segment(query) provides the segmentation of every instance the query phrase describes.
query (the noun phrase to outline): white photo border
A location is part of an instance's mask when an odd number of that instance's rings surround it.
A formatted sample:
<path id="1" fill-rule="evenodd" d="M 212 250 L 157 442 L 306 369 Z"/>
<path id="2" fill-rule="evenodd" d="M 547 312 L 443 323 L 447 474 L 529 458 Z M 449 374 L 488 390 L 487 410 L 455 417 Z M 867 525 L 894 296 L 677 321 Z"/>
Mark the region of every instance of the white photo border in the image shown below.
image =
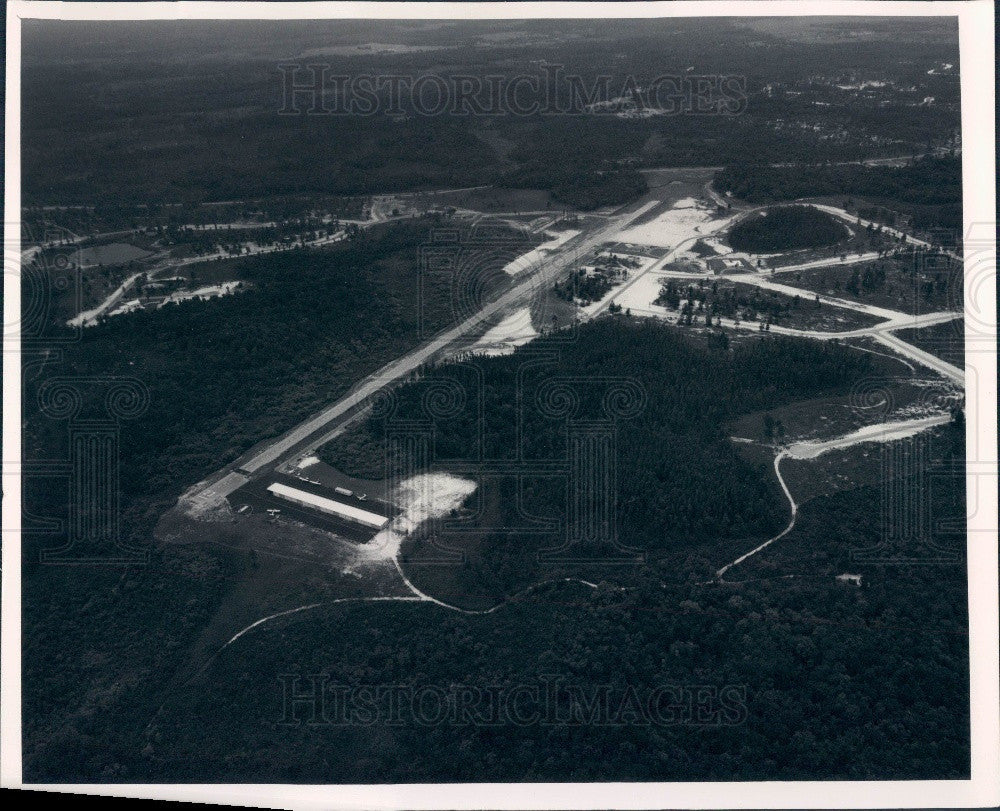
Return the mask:
<path id="1" fill-rule="evenodd" d="M 975 381 L 975 391 L 967 390 L 967 458 L 976 463 L 978 475 L 968 474 L 969 500 L 980 508 L 969 519 L 968 534 L 977 539 L 967 553 L 970 632 L 971 779 L 951 781 L 868 781 L 431 784 L 397 785 L 158 784 L 154 785 L 23 785 L 21 723 L 20 460 L 21 456 L 20 341 L 17 335 L 5 345 L 3 373 L 2 636 L 0 643 L 0 781 L 5 787 L 273 808 L 318 809 L 407 808 L 411 809 L 738 808 L 990 807 L 1000 804 L 1000 692 L 997 569 L 997 354 L 966 351 L 966 381 Z M 957 17 L 959 25 L 962 113 L 964 231 L 967 236 L 993 230 L 986 257 L 996 267 L 994 8 L 993 1 L 901 2 L 866 0 L 761 0 L 752 3 L 711 0 L 684 2 L 425 3 L 373 2 L 69 2 L 11 0 L 6 4 L 5 221 L 8 230 L 20 227 L 20 48 L 22 19 L 111 20 L 202 19 L 483 19 L 822 16 L 866 16 Z M 18 323 L 21 281 L 15 274 L 4 274 L 4 323 Z M 972 291 L 978 312 L 996 324 L 996 275 Z"/>

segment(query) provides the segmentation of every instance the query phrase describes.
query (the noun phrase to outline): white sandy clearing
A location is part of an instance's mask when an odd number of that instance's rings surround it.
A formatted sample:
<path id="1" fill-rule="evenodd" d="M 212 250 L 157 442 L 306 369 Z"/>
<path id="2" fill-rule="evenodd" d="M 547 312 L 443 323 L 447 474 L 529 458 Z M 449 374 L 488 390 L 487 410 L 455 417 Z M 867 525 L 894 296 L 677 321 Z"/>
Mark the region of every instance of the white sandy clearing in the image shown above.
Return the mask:
<path id="1" fill-rule="evenodd" d="M 477 487 L 475 482 L 446 473 L 425 473 L 410 478 L 400 484 L 393 500 L 402 510 L 388 525 L 367 543 L 359 546 L 359 563 L 376 563 L 397 558 L 402 541 L 425 521 L 447 515 L 452 510 L 458 508 Z"/>
<path id="2" fill-rule="evenodd" d="M 719 255 L 727 255 L 734 252 L 732 248 L 716 238 L 704 238 L 702 241 L 708 246 L 714 249 Z"/>
<path id="3" fill-rule="evenodd" d="M 797 459 L 813 459 L 828 451 L 840 449 L 867 442 L 885 443 L 909 437 L 931 428 L 951 421 L 951 414 L 938 414 L 919 419 L 875 424 L 863 427 L 843 436 L 830 440 L 819 442 L 803 442 L 792 444 L 787 448 L 786 453 L 789 457 Z"/>
<path id="4" fill-rule="evenodd" d="M 232 511 L 229 503 L 225 496 L 212 489 L 198 490 L 196 486 L 183 494 L 178 500 L 178 505 L 186 516 L 201 521 L 224 521 L 232 518 Z"/>
<path id="5" fill-rule="evenodd" d="M 639 260 L 641 264 L 636 268 L 627 268 L 628 278 L 611 288 L 600 299 L 580 308 L 580 312 L 584 318 L 588 318 L 598 313 L 612 300 L 620 303 L 619 294 L 624 295 L 632 286 L 645 284 L 645 279 L 653 274 L 647 272 L 661 260 L 652 257 L 615 251 L 606 253 L 603 255 L 612 255 L 630 259 Z M 657 283 L 657 292 L 649 299 L 650 303 L 659 295 L 659 283 Z"/>
<path id="6" fill-rule="evenodd" d="M 527 343 L 539 335 L 531 323 L 530 307 L 525 307 L 509 315 L 483 335 L 471 349 L 476 354 L 487 356 L 495 356 L 513 353 L 516 347 Z"/>
<path id="7" fill-rule="evenodd" d="M 567 230 L 559 232 L 546 231 L 546 236 L 552 237 L 551 239 L 508 263 L 503 269 L 508 275 L 516 275 L 536 265 L 547 257 L 549 253 L 557 249 L 574 237 L 580 234 L 580 230 Z"/>
<path id="8" fill-rule="evenodd" d="M 716 239 L 712 237 L 708 237 L 702 240 L 708 247 L 713 248 L 721 255 L 724 256 L 733 252 L 733 249 L 720 239 Z"/>
<path id="9" fill-rule="evenodd" d="M 193 299 L 198 299 L 207 300 L 214 297 L 222 296 L 233 293 L 242 284 L 238 281 L 231 281 L 216 285 L 203 287 L 188 291 L 178 291 L 172 294 L 163 300 L 159 306 L 162 307 L 168 304 Z"/>
<path id="10" fill-rule="evenodd" d="M 301 470 L 317 464 L 321 461 L 318 456 L 313 455 L 301 458 L 296 463 L 294 469 Z"/>
<path id="11" fill-rule="evenodd" d="M 683 198 L 675 203 L 673 207 L 651 221 L 630 227 L 619 232 L 618 241 L 639 244 L 671 248 L 690 238 L 713 233 L 721 228 L 728 222 L 727 218 L 712 219 L 713 208 L 692 198 Z"/>
<path id="12" fill-rule="evenodd" d="M 615 303 L 626 309 L 661 311 L 665 315 L 670 312 L 667 308 L 653 303 L 659 296 L 663 283 L 667 277 L 654 273 L 646 273 L 625 290 L 615 299 Z"/>
<path id="13" fill-rule="evenodd" d="M 111 317 L 127 313 L 142 308 L 142 302 L 136 298 L 125 302 L 116 308 L 108 312 L 107 316 Z"/>

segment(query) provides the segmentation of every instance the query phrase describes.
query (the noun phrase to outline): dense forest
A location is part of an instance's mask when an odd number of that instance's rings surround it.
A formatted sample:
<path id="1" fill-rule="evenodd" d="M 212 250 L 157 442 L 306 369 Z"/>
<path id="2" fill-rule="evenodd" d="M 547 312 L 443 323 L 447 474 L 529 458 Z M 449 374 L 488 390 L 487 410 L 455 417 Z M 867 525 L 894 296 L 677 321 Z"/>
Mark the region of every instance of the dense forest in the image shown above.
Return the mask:
<path id="1" fill-rule="evenodd" d="M 54 316 L 47 336 L 67 340 L 55 350 L 25 351 L 23 362 L 22 706 L 24 779 L 28 782 L 359 782 L 633 780 L 954 779 L 969 777 L 968 593 L 959 531 L 946 562 L 857 559 L 890 531 L 878 487 L 878 453 L 850 459 L 871 475 L 801 503 L 795 530 L 718 581 L 714 572 L 787 524 L 787 503 L 772 473 L 773 447 L 730 440 L 733 419 L 846 391 L 898 364 L 833 343 L 666 327 L 620 314 L 536 339 L 513 354 L 425 368 L 379 401 L 379 410 L 320 451 L 326 461 L 365 478 L 400 473 L 386 438 L 399 425 L 434 431 L 429 469 L 478 479 L 472 498 L 402 547 L 398 565 L 415 586 L 470 613 L 427 602 L 335 602 L 405 588 L 391 560 L 375 573 L 341 567 L 329 534 L 311 536 L 323 554 L 299 557 L 306 528 L 261 517 L 202 523 L 169 512 L 182 492 L 264 439 L 278 435 L 511 282 L 502 267 L 541 239 L 492 230 L 483 255 L 468 256 L 476 278 L 421 274 L 419 257 L 438 221 L 428 218 L 358 231 L 338 246 L 231 260 L 241 294 L 117 316 L 72 336 Z M 548 190 L 544 199 L 582 210 L 620 205 L 648 192 L 644 167 L 722 167 L 715 187 L 753 203 L 832 195 L 859 216 L 926 229 L 961 225 L 960 159 L 927 157 L 901 169 L 844 163 L 953 148 L 960 121 L 958 70 L 936 75 L 929 67 L 959 64 L 955 19 L 661 20 L 59 22 L 23 21 L 23 198 L 37 232 L 55 224 L 80 234 L 144 225 L 169 242 L 179 225 L 244 220 L 330 227 L 327 218 L 361 218 L 371 194 L 480 187 Z M 519 95 L 496 111 L 396 109 L 385 87 L 375 91 L 376 114 L 308 109 L 334 85 L 305 86 L 289 109 L 287 63 L 349 76 L 522 81 Z M 56 566 L 44 557 L 71 537 L 66 463 L 82 429 L 115 435 L 119 503 L 94 503 L 81 517 L 92 530 L 116 516 L 121 547 L 103 537 L 67 551 L 99 562 Z M 927 497 L 935 516 L 964 516 L 964 478 L 937 478 Z M 937 434 L 931 461 L 962 470 L 964 434 L 958 421 Z M 871 298 L 893 283 L 890 265 L 866 267 L 842 282 Z M 436 722 L 380 702 L 399 688 L 429 697 Z M 745 304 L 779 316 L 775 303 L 699 291 L 710 316 Z M 644 107 L 641 90 L 662 75 L 677 80 L 671 110 Z M 265 623 L 221 651 L 221 641 L 263 615 L 315 603 L 315 608 Z M 324 708 L 286 700 L 316 684 L 332 698 Z M 331 713 L 347 687 L 362 711 L 347 723 Z M 554 295 L 596 294 L 605 282 L 597 277 Z M 500 718 L 481 717 L 479 699 L 499 693 Z M 936 328 L 913 339 L 933 352 L 946 335 Z M 790 214 L 781 238 L 812 239 Z M 731 110 L 718 108 L 718 79 L 729 78 Z M 280 239 L 292 225 L 254 229 L 261 240 Z M 589 103 L 605 78 L 612 105 Z M 569 557 L 552 552 L 578 528 Z M 126 549 L 137 555 L 126 565 L 105 565 Z M 903 492 L 929 486 L 917 479 L 898 482 Z M 860 586 L 836 579 L 844 572 L 861 573 Z M 443 545 L 458 555 L 444 566 L 437 559 Z M 275 544 L 259 553 L 254 530 Z"/>
<path id="2" fill-rule="evenodd" d="M 108 420 L 109 384 L 136 379 L 149 398 L 144 412 L 137 393 L 135 417 L 120 422 L 120 535 L 123 546 L 148 556 L 148 562 L 123 569 L 116 566 L 54 566 L 41 563 L 41 551 L 56 549 L 67 541 L 67 482 L 63 478 L 27 473 L 24 478 L 23 602 L 26 756 L 69 723 L 69 707 L 81 712 L 117 683 L 173 671 L 183 647 L 201 628 L 243 564 L 195 547 L 158 548 L 152 539 L 153 526 L 183 491 L 265 438 L 279 434 L 338 397 L 356 382 L 455 319 L 450 278 L 428 275 L 420 299 L 418 249 L 428 241 L 428 224 L 416 223 L 370 231 L 360 239 L 333 249 L 299 251 L 240 260 L 238 275 L 250 289 L 236 297 L 179 303 L 162 309 L 119 316 L 85 331 L 56 356 L 24 355 L 24 455 L 26 470 L 67 458 L 68 421 L 42 412 L 43 400 L 57 411 L 79 399 L 79 418 Z M 482 269 L 495 266 L 497 278 L 506 278 L 502 266 L 527 248 L 517 235 L 511 237 L 509 251 L 498 250 L 495 230 Z M 72 555 L 120 556 L 123 550 L 101 540 L 92 548 L 77 545 Z M 65 379 L 71 388 L 55 399 L 44 397 L 44 382 Z"/>
<path id="3" fill-rule="evenodd" d="M 764 475 L 735 456 L 717 421 L 854 380 L 870 357 L 833 346 L 768 338 L 725 352 L 664 328 L 614 317 L 581 331 L 570 358 L 550 354 L 543 378 L 578 373 L 580 417 L 600 415 L 595 376 L 633 376 L 645 389 L 645 407 L 620 418 L 622 492 L 629 499 L 642 487 L 647 503 L 623 503 L 622 532 L 656 552 L 641 565 L 590 567 L 597 588 L 559 582 L 512 599 L 491 615 L 462 615 L 431 604 L 331 604 L 263 626 L 227 650 L 191 681 L 172 678 L 192 637 L 251 565 L 244 553 L 205 544 L 151 548 L 148 565 L 87 569 L 40 566 L 29 557 L 25 569 L 26 778 L 34 780 L 205 781 L 224 775 L 234 781 L 371 782 L 506 780 L 958 779 L 969 774 L 969 729 L 966 594 L 963 566 L 860 564 L 850 550 L 876 546 L 883 537 L 879 492 L 866 486 L 805 503 L 799 525 L 743 583 L 703 583 L 733 548 L 745 550 L 753 538 L 726 543 L 711 534 L 736 524 L 762 531 L 785 519 L 780 495 L 756 484 Z M 511 455 L 509 393 L 524 352 L 482 364 L 491 455 Z M 474 566 L 496 572 L 492 585 L 538 574 L 522 535 L 500 531 L 487 538 Z M 460 367 L 442 367 L 396 392 L 398 414 L 412 416 L 435 381 L 463 379 Z M 442 459 L 468 451 L 470 416 L 463 410 L 439 421 Z M 528 414 L 540 441 L 525 450 L 532 459 L 562 454 L 558 420 Z M 961 502 L 960 476 L 936 482 L 934 498 Z M 286 696 L 308 694 L 314 682 L 328 701 L 289 703 Z M 861 570 L 861 588 L 835 580 L 838 573 Z M 355 711 L 346 722 L 336 710 L 347 694 Z M 496 694 L 501 708 L 493 715 L 486 700 Z M 571 571 L 547 564 L 546 576 Z M 390 707 L 383 691 L 404 698 Z"/>
<path id="4" fill-rule="evenodd" d="M 479 515 L 455 526 L 455 541 L 467 555 L 462 567 L 421 566 L 422 555 L 433 553 L 433 544 L 416 539 L 406 551 L 413 579 L 459 603 L 487 606 L 540 577 L 537 551 L 559 544 L 559 530 L 539 536 L 525 516 L 550 522 L 568 514 L 566 477 L 554 477 L 545 469 L 570 457 L 567 430 L 573 423 L 613 418 L 617 440 L 616 474 L 617 544 L 656 556 L 687 547 L 699 539 L 764 538 L 784 520 L 784 504 L 769 471 L 742 463 L 722 426 L 735 416 L 826 391 L 841 390 L 871 371 L 871 356 L 827 344 L 778 338 L 752 341 L 726 351 L 718 342 L 685 336 L 672 327 L 619 316 L 578 327 L 567 350 L 556 355 L 566 336 L 557 332 L 510 356 L 476 360 L 473 367 L 447 365 L 430 370 L 421 380 L 396 390 L 392 419 L 377 414 L 321 449 L 321 457 L 350 475 L 381 478 L 386 471 L 385 435 L 395 422 L 427 418 L 426 402 L 444 390 L 461 390 L 463 407 L 459 412 L 435 419 L 433 469 L 486 468 L 498 460 L 522 460 L 529 474 L 513 476 L 484 479 L 482 492 L 474 497 Z M 615 379 L 630 381 L 643 405 L 635 415 L 608 415 L 608 399 L 616 389 Z M 550 395 L 579 404 L 571 418 L 546 411 Z M 584 558 L 621 557 L 605 540 L 579 554 Z M 552 380 L 571 382 L 557 394 L 549 391 Z M 547 351 L 554 354 L 549 362 L 538 361 Z"/>
<path id="5" fill-rule="evenodd" d="M 834 244 L 848 236 L 847 228 L 829 215 L 810 206 L 781 206 L 752 216 L 740 222 L 730 230 L 727 240 L 734 249 L 751 253 L 777 253 L 792 250 L 821 247 Z"/>
<path id="6" fill-rule="evenodd" d="M 884 206 L 863 206 L 866 213 L 878 216 L 880 220 L 893 224 L 894 215 L 887 208 L 910 216 L 913 225 L 922 230 L 938 228 L 960 230 L 962 221 L 961 192 L 961 159 L 956 157 L 924 157 L 907 166 L 897 167 L 828 164 L 769 166 L 753 163 L 731 164 L 718 173 L 712 184 L 718 189 L 754 203 L 833 195 L 858 196 L 878 202 Z"/>
<path id="7" fill-rule="evenodd" d="M 861 564 L 852 561 L 850 550 L 876 545 L 882 536 L 879 488 L 863 487 L 813 500 L 803 507 L 801 525 L 775 549 L 779 563 L 739 584 L 668 583 L 679 560 L 635 568 L 624 591 L 610 572 L 597 589 L 558 583 L 484 616 L 464 616 L 430 604 L 329 605 L 264 626 L 224 653 L 202 677 L 167 694 L 155 715 L 133 715 L 121 695 L 75 731 L 52 740 L 31 776 L 208 782 L 224 771 L 234 781 L 364 783 L 448 781 L 907 779 L 968 779 L 969 769 L 967 592 L 963 565 Z M 938 496 L 961 498 L 959 477 L 949 477 Z M 315 687 L 327 701 L 289 703 L 287 695 L 308 695 Z M 844 571 L 864 573 L 860 588 L 834 579 Z M 666 697 L 651 715 L 646 708 L 656 693 Z M 701 563 L 700 552 L 683 562 Z"/>

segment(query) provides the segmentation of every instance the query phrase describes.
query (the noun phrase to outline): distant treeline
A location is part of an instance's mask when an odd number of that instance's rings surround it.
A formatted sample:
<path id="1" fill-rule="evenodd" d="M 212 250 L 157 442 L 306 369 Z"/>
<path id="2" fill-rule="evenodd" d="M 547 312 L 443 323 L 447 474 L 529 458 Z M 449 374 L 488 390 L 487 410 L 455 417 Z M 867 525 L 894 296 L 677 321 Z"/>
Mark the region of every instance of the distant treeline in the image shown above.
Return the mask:
<path id="1" fill-rule="evenodd" d="M 720 191 L 732 193 L 735 197 L 754 203 L 833 195 L 855 195 L 868 198 L 908 215 L 915 227 L 923 229 L 938 228 L 952 229 L 961 228 L 962 219 L 961 190 L 961 160 L 956 157 L 925 157 L 903 167 L 867 166 L 858 164 L 840 165 L 812 165 L 774 166 L 750 163 L 730 164 L 716 175 L 714 185 Z"/>

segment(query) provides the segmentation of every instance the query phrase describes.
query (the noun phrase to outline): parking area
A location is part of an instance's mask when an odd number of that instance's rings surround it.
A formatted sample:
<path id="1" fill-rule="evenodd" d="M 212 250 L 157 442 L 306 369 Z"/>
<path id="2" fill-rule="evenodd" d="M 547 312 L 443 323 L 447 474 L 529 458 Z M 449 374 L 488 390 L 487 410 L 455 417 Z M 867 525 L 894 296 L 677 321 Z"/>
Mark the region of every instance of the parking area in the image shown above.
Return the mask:
<path id="1" fill-rule="evenodd" d="M 229 495 L 229 502 L 236 516 L 278 510 L 277 516 L 290 518 L 359 543 L 366 543 L 377 534 L 377 530 L 343 517 L 305 506 L 277 496 L 267 489 L 273 484 L 278 483 L 359 509 L 392 519 L 399 511 L 392 504 L 364 493 L 341 488 L 341 491 L 292 475 L 276 473 L 252 480 Z"/>

